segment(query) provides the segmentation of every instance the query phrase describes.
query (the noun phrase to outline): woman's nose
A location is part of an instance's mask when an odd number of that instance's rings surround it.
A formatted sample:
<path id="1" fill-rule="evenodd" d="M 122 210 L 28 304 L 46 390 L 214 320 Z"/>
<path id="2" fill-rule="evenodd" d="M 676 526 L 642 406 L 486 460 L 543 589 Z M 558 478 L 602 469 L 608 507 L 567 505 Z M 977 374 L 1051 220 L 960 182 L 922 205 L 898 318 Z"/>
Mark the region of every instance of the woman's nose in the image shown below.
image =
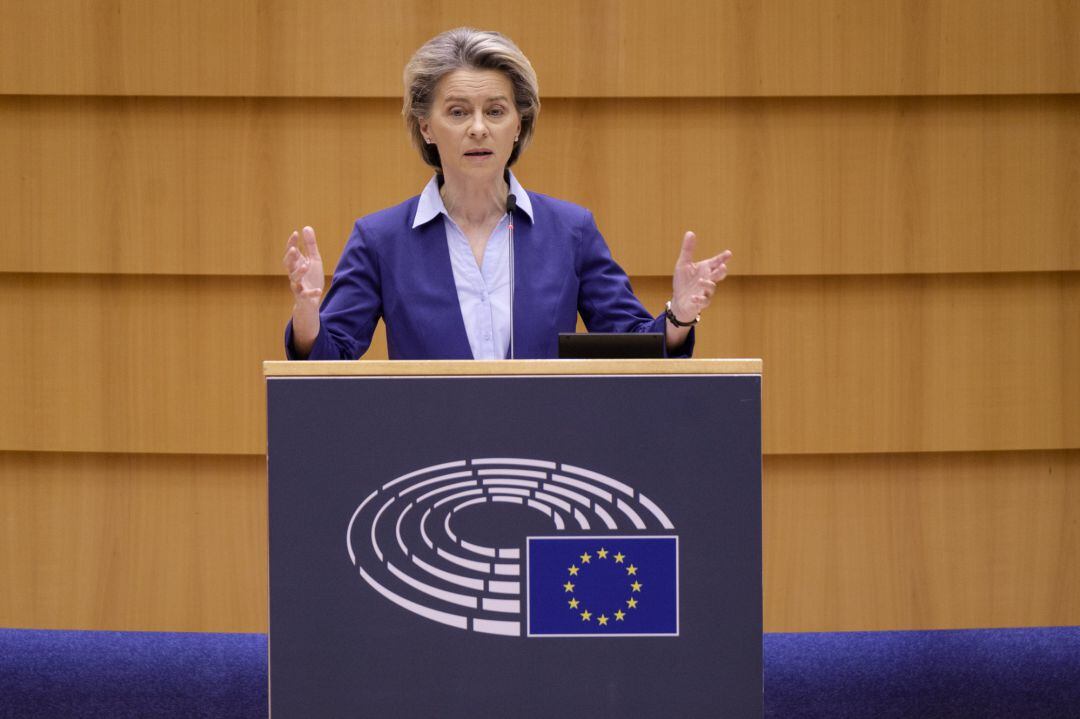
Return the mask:
<path id="1" fill-rule="evenodd" d="M 484 121 L 484 117 L 482 112 L 475 113 L 469 130 L 470 136 L 477 137 L 481 137 L 487 135 L 487 127 Z"/>

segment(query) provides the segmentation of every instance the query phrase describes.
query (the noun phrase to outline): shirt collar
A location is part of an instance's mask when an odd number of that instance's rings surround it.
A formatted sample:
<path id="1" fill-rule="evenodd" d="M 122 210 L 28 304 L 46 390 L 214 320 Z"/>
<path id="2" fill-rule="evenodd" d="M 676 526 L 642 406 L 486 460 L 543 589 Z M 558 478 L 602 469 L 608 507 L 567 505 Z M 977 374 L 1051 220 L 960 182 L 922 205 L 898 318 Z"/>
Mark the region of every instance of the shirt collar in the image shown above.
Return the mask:
<path id="1" fill-rule="evenodd" d="M 449 217 L 439 191 L 438 175 L 436 173 L 427 184 L 421 193 L 412 225 L 415 228 L 432 220 L 440 214 Z M 509 177 L 509 192 L 515 195 L 517 202 L 517 207 L 525 213 L 532 223 L 534 220 L 531 199 L 512 172 L 506 170 Z"/>

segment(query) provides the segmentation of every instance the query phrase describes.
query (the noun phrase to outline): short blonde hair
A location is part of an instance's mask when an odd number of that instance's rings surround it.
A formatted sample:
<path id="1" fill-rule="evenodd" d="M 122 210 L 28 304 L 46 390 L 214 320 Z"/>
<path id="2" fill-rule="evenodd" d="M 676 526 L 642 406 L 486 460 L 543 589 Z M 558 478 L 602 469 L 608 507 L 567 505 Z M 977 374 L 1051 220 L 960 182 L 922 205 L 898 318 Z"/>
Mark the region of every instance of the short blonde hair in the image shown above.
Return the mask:
<path id="1" fill-rule="evenodd" d="M 441 162 L 436 145 L 425 143 L 419 123 L 430 116 L 437 84 L 446 75 L 458 69 L 495 70 L 505 73 L 513 88 L 515 106 L 520 116 L 521 130 L 507 163 L 508 167 L 514 164 L 530 140 L 540 108 L 539 91 L 536 75 L 528 59 L 509 38 L 497 32 L 461 27 L 441 33 L 420 47 L 405 66 L 403 78 L 405 92 L 402 112 L 413 144 L 419 151 L 425 163 L 441 171 Z"/>

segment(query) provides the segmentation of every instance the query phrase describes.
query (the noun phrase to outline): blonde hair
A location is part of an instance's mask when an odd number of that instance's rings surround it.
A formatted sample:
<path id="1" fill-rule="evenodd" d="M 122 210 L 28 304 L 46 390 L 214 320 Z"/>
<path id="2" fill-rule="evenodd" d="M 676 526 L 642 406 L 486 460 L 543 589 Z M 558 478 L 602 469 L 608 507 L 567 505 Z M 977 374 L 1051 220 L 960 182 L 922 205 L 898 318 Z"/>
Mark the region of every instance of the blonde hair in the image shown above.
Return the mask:
<path id="1" fill-rule="evenodd" d="M 424 162 L 441 171 L 441 161 L 436 146 L 425 142 L 420 129 L 420 122 L 430 116 L 437 84 L 446 75 L 458 69 L 496 70 L 506 75 L 513 88 L 514 100 L 521 122 L 521 130 L 507 163 L 508 167 L 514 164 L 530 140 L 540 108 L 539 91 L 536 75 L 528 59 L 509 38 L 497 32 L 461 27 L 441 33 L 420 47 L 405 66 L 403 77 L 405 93 L 402 112 L 413 144 L 419 151 Z"/>

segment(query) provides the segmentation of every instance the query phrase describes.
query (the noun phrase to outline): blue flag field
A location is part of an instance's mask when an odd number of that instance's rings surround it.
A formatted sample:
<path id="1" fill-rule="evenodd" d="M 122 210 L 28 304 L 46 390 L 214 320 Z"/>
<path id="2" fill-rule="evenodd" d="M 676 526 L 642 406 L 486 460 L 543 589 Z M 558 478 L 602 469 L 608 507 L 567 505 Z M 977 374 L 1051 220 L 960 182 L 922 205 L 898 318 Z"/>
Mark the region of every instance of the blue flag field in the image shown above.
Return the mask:
<path id="1" fill-rule="evenodd" d="M 678 636 L 678 536 L 590 536 L 564 537 L 529 537 L 527 544 L 528 635 L 588 637 L 617 636 Z"/>

